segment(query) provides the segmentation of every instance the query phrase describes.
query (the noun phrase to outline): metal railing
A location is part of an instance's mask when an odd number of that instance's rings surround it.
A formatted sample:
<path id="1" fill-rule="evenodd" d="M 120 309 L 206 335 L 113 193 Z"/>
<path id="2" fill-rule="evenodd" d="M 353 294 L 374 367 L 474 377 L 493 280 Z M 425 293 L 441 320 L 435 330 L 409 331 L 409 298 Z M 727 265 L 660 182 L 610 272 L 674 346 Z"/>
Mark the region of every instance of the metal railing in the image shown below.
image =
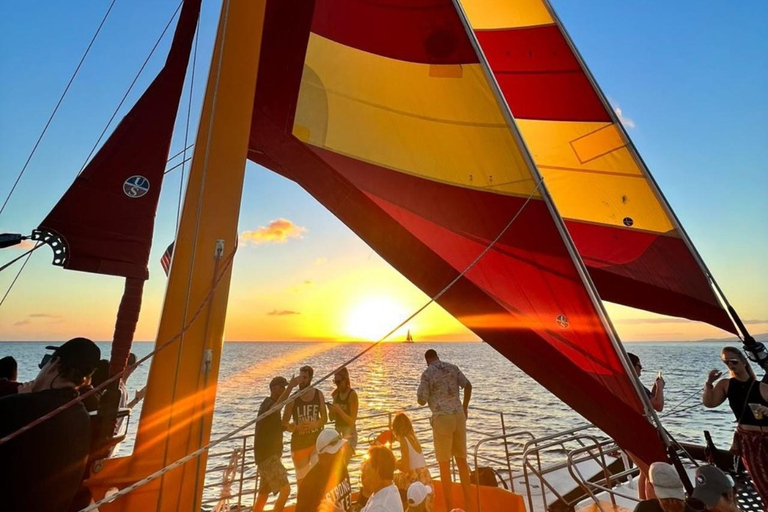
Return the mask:
<path id="1" fill-rule="evenodd" d="M 254 433 L 233 438 L 208 455 L 206 474 L 202 504 L 205 509 L 242 510 L 250 509 L 255 501 L 259 483 L 253 455 Z M 434 457 L 434 446 L 432 441 L 431 412 L 427 407 L 414 407 L 395 411 L 385 411 L 358 416 L 357 423 L 359 443 L 357 453 L 349 463 L 350 478 L 353 488 L 359 488 L 359 470 L 363 452 L 383 431 L 390 430 L 395 416 L 400 411 L 408 414 L 417 437 L 420 441 L 427 465 L 433 476 L 437 476 L 438 465 Z M 511 460 L 522 455 L 521 450 L 511 451 L 506 440 L 507 435 L 504 415 L 501 411 L 471 406 L 467 430 L 468 445 L 475 444 L 475 466 L 482 462 L 505 468 L 511 480 L 512 471 Z M 284 450 L 282 462 L 289 471 L 289 481 L 292 490 L 288 503 L 295 501 L 296 482 L 289 450 Z M 452 464 L 451 469 L 454 480 L 457 480 L 457 470 Z M 397 454 L 399 447 L 396 441 L 392 447 Z M 480 453 L 479 445 L 490 449 Z M 272 504 L 275 498 L 270 496 L 267 504 Z M 233 462 L 233 455 L 237 451 L 236 463 Z M 333 429 L 332 422 L 325 426 Z M 286 435 L 284 443 L 289 443 Z"/>

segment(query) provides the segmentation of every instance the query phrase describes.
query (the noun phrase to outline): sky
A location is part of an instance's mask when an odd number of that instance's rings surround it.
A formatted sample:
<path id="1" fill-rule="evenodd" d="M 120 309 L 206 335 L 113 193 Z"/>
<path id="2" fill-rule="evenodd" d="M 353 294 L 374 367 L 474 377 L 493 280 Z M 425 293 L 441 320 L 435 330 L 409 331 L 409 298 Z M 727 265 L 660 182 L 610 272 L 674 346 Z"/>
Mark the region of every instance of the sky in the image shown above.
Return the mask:
<path id="1" fill-rule="evenodd" d="M 725 293 L 754 333 L 768 332 L 768 37 L 764 28 L 768 4 L 761 0 L 734 2 L 711 0 L 669 2 L 652 0 L 553 0 L 553 5 L 677 215 Z M 228 341 L 331 340 L 377 340 L 430 299 L 401 276 L 346 227 L 296 185 L 249 162 L 239 226 L 241 244 L 235 263 L 225 336 Z M 0 232 L 31 232 L 70 185 L 120 100 L 178 4 L 172 0 L 118 1 L 0 219 Z M 0 3 L 0 190 L 0 199 L 4 200 L 109 4 L 106 0 L 75 3 L 31 0 Z M 59 340 L 81 335 L 100 340 L 110 339 L 122 290 L 122 279 L 67 271 L 52 266 L 49 248 L 40 249 L 33 256 L 0 309 L 0 341 Z M 156 333 L 166 280 L 158 260 L 174 236 L 181 175 L 180 168 L 167 175 L 162 194 L 137 340 L 153 340 Z M 723 337 L 727 334 L 705 325 L 606 304 L 621 339 L 628 341 L 676 341 Z M 476 337 L 434 303 L 392 336 L 401 341 L 409 328 L 417 341 L 476 341 Z M 198 117 L 219 7 L 218 1 L 203 1 L 191 114 L 192 127 Z M 124 115 L 161 67 L 170 40 L 169 33 L 161 42 L 115 119 Z M 179 120 L 171 154 L 183 149 L 186 107 Z M 16 275 L 18 264 L 0 273 L 0 298 Z M 21 247 L 0 251 L 0 265 L 21 254 Z M 189 103 L 189 83 L 181 105 Z"/>

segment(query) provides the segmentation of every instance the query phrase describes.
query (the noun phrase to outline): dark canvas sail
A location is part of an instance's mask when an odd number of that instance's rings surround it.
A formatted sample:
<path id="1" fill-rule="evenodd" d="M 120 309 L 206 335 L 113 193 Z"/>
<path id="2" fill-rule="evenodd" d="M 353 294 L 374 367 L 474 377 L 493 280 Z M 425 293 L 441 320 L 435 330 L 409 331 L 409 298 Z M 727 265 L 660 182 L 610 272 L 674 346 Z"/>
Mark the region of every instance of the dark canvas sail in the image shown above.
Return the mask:
<path id="1" fill-rule="evenodd" d="M 54 208 L 39 226 L 35 236 L 55 246 L 54 263 L 68 269 L 140 279 L 148 279 L 147 267 L 157 206 L 166 162 L 200 8 L 200 0 L 188 0 L 184 3 L 166 64 L 153 82 Z"/>
<path id="2" fill-rule="evenodd" d="M 442 306 L 492 346 L 647 463 L 664 457 L 664 450 L 656 432 L 643 415 L 644 408 L 547 207 L 521 151 L 507 125 L 451 0 L 390 1 L 376 4 L 336 0 L 268 2 L 249 157 L 300 184 L 424 292 L 432 296 L 453 280 L 500 232 L 531 195 L 532 199 L 494 248 L 439 301 Z"/>

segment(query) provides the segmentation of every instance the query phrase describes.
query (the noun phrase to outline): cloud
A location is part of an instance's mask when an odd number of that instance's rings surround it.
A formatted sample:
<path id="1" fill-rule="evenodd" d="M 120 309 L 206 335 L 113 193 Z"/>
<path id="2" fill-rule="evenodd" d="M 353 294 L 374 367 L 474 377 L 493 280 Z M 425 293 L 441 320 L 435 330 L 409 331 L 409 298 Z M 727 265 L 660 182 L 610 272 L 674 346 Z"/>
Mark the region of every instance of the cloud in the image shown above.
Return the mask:
<path id="1" fill-rule="evenodd" d="M 301 238 L 303 233 L 307 231 L 305 227 L 298 226 L 289 220 L 281 218 L 270 222 L 267 226 L 262 226 L 258 229 L 253 231 L 246 231 L 241 234 L 240 241 L 244 245 L 250 243 L 254 245 L 264 243 L 284 243 L 291 238 Z"/>
<path id="2" fill-rule="evenodd" d="M 281 316 L 294 315 L 298 315 L 301 313 L 300 312 L 289 310 L 271 310 L 273 311 L 267 313 L 268 316 Z"/>
<path id="3" fill-rule="evenodd" d="M 683 318 L 648 318 L 644 319 L 640 318 L 634 319 L 622 319 L 616 320 L 616 323 L 627 325 L 637 325 L 660 324 L 685 324 L 694 322 L 695 321 Z M 768 320 L 753 319 L 749 320 L 744 320 L 743 323 L 751 325 L 754 324 L 761 324 L 768 323 Z"/>
<path id="4" fill-rule="evenodd" d="M 37 243 L 36 241 L 25 239 L 26 240 L 22 240 L 18 245 L 12 246 L 16 249 L 22 250 L 26 251 L 31 249 L 34 248 Z"/>
<path id="5" fill-rule="evenodd" d="M 51 314 L 43 313 L 31 313 L 33 314 L 28 314 L 26 318 L 13 323 L 14 326 L 20 326 L 29 325 L 33 323 L 42 323 L 51 324 L 60 323 L 64 322 L 64 318 L 60 315 Z"/>
<path id="6" fill-rule="evenodd" d="M 614 110 L 619 120 L 624 127 L 632 129 L 636 127 L 635 122 L 630 118 L 625 116 L 620 106 L 615 104 Z"/>
<path id="7" fill-rule="evenodd" d="M 694 321 L 683 318 L 653 318 L 643 319 L 620 319 L 615 322 L 627 325 L 636 325 L 659 324 L 667 324 L 690 323 Z"/>

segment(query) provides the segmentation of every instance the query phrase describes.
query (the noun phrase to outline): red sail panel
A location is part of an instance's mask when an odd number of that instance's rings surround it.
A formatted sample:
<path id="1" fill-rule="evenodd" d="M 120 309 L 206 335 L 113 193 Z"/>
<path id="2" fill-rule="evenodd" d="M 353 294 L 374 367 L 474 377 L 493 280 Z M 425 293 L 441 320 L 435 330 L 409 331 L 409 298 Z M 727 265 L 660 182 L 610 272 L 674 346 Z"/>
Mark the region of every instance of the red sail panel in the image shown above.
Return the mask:
<path id="1" fill-rule="evenodd" d="M 475 0 L 463 0 L 470 23 L 521 132 L 602 298 L 614 302 L 662 314 L 703 321 L 735 334 L 735 327 L 715 295 L 706 276 L 669 215 L 644 168 L 628 148 L 628 144 L 570 46 L 563 32 L 551 15 L 545 0 L 517 0 L 496 4 Z"/>
<path id="2" fill-rule="evenodd" d="M 144 279 L 148 278 L 148 263 L 156 210 L 174 125 L 200 9 L 200 0 L 185 0 L 166 64 L 146 91 L 38 228 L 41 235 L 59 237 L 66 248 L 66 258 L 61 263 L 66 269 Z"/>
<path id="3" fill-rule="evenodd" d="M 350 11 L 333 15 L 331 1 L 278 0 L 268 2 L 249 157 L 301 185 L 414 284 L 431 296 L 444 288 L 485 249 L 529 198 L 533 197 L 501 240 L 438 301 L 443 307 L 509 359 L 647 463 L 665 458 L 663 446 L 654 428 L 643 415 L 643 407 L 565 245 L 506 124 L 479 64 L 437 65 L 405 57 L 398 59 L 375 53 L 376 30 L 372 28 L 370 41 L 361 30 L 354 39 L 318 34 L 314 27 L 333 27 L 337 15 L 359 27 L 376 27 L 377 18 L 362 8 L 352 20 Z M 406 4 L 383 1 L 403 34 L 421 27 Z M 453 13 L 450 0 L 432 0 L 429 5 Z M 416 47 L 402 54 L 416 55 Z M 467 36 L 455 30 L 457 40 Z"/>

